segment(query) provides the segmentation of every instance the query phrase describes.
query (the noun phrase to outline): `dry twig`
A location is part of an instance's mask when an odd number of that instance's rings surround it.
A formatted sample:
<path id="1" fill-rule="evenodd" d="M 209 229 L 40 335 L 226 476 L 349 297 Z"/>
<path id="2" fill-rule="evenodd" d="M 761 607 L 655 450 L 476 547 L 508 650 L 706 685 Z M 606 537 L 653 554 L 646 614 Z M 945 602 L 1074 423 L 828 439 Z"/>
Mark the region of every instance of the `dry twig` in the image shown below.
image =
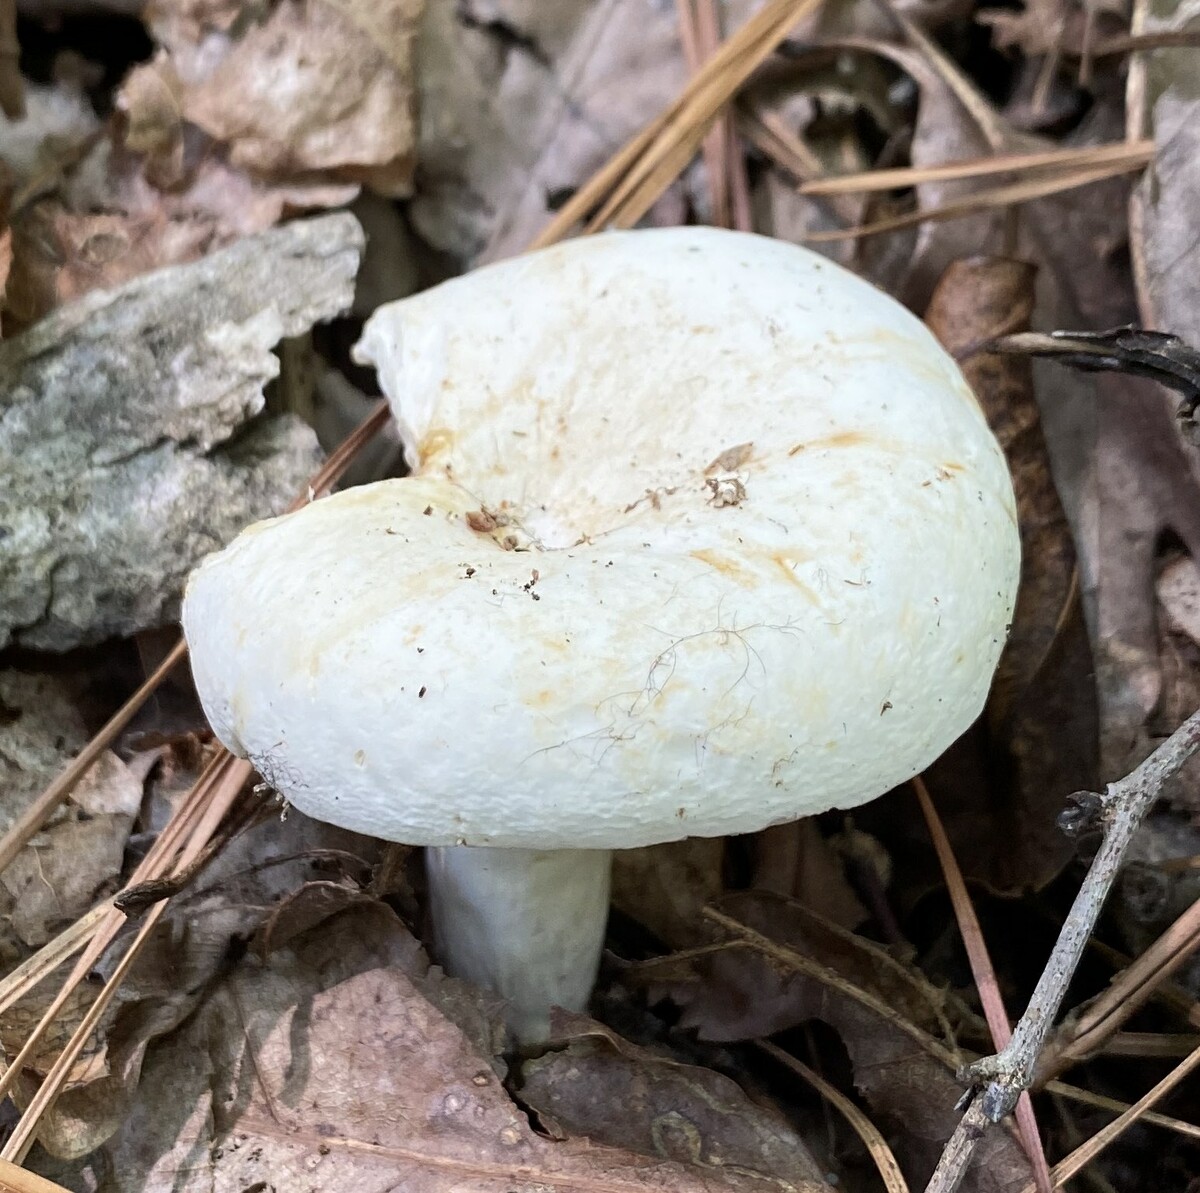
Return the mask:
<path id="1" fill-rule="evenodd" d="M 1119 1030 L 1191 956 L 1200 945 L 1200 901 L 1197 901 L 1139 957 L 1113 979 L 1108 988 L 1069 1023 L 1060 1028 L 1038 1067 L 1039 1082 L 1057 1074 L 1114 1042 Z M 1200 1004 L 1192 1003 L 1185 1013 L 1190 1023 L 1200 1027 Z"/>
<path id="2" fill-rule="evenodd" d="M 974 1084 L 965 1114 L 945 1150 L 925 1193 L 951 1193 L 959 1187 L 984 1128 L 1012 1112 L 1022 1091 L 1032 1084 L 1035 1068 L 1064 997 L 1136 829 L 1157 798 L 1164 783 L 1177 772 L 1200 747 L 1200 714 L 1197 710 L 1156 751 L 1124 779 L 1109 785 L 1104 793 L 1078 793 L 1074 798 L 1078 808 L 1062 818 L 1073 827 L 1094 823 L 1104 824 L 1104 837 L 1028 1005 L 1008 1045 L 1001 1052 L 968 1065 L 962 1075 Z M 1145 1098 L 1099 1134 L 1111 1134 L 1123 1120 L 1149 1101 Z M 1200 1049 L 1180 1069 L 1200 1064 Z"/>

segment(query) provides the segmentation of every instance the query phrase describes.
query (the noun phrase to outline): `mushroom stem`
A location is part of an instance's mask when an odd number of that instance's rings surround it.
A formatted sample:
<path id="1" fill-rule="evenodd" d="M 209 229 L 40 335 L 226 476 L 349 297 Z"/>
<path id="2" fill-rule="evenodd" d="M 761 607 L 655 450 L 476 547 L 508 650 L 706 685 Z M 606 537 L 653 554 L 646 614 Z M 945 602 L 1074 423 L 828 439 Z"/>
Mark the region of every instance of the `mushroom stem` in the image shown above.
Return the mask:
<path id="1" fill-rule="evenodd" d="M 556 1006 L 579 1012 L 586 1007 L 597 974 L 608 914 L 612 853 L 605 850 L 553 850 L 458 846 L 427 849 L 426 858 L 435 941 L 440 960 L 447 972 L 497 992 L 510 1003 L 509 1027 L 522 1043 L 538 1043 L 548 1038 L 550 1008 Z"/>

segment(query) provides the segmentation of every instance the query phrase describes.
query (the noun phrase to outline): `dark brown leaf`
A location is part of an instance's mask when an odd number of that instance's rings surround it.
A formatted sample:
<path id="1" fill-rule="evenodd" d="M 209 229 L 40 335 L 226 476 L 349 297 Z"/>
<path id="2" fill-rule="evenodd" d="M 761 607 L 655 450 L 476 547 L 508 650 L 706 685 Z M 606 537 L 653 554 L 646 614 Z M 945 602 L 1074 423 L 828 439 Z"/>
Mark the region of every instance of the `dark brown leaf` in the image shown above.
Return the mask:
<path id="1" fill-rule="evenodd" d="M 379 1188 L 404 1193 L 444 1193 L 465 1189 L 486 1193 L 530 1193 L 547 1187 L 581 1193 L 770 1193 L 810 1189 L 725 1168 L 649 1158 L 579 1138 L 557 1143 L 534 1133 L 525 1114 L 511 1101 L 491 1063 L 421 992 L 433 977 L 413 939 L 396 919 L 358 908 L 337 916 L 262 961 L 248 955 L 179 1033 L 151 1049 L 134 1112 L 106 1151 L 64 1173 L 60 1166 L 46 1172 L 78 1186 L 94 1179 L 98 1168 L 116 1193 L 171 1187 L 177 1193 L 297 1188 L 313 1193 Z"/>
<path id="2" fill-rule="evenodd" d="M 919 973 L 874 944 L 823 925 L 792 903 L 751 892 L 724 900 L 722 911 L 798 957 L 797 965 L 750 948 L 736 947 L 691 961 L 699 980 L 677 980 L 667 988 L 684 1009 L 682 1025 L 696 1029 L 704 1040 L 731 1041 L 765 1037 L 817 1018 L 837 1030 L 850 1056 L 855 1084 L 877 1115 L 886 1118 L 899 1137 L 893 1148 L 914 1187 L 921 1187 L 960 1116 L 955 1106 L 963 1091 L 953 1075 L 958 1057 L 948 1042 L 944 994 L 934 989 Z M 1017 1142 L 1004 1131 L 992 1131 L 981 1144 L 974 1193 L 1014 1193 L 1030 1178 L 1030 1168 Z"/>
<path id="3" fill-rule="evenodd" d="M 568 1135 L 585 1135 L 600 1143 L 660 1159 L 761 1175 L 795 1188 L 827 1188 L 820 1169 L 801 1137 L 781 1116 L 752 1101 L 736 1082 L 710 1069 L 680 1063 L 639 1048 L 587 1017 L 556 1014 L 553 1024 L 554 1050 L 521 1066 L 520 1100 Z"/>
<path id="4" fill-rule="evenodd" d="M 612 894 L 613 905 L 641 924 L 671 948 L 681 948 L 696 943 L 706 935 L 699 919 L 700 909 L 718 897 L 723 891 L 724 840 L 719 838 L 686 838 L 682 840 L 643 848 L 617 851 L 614 855 Z"/>
<path id="5" fill-rule="evenodd" d="M 1096 780 L 1097 712 L 1092 686 L 1080 680 L 1093 670 L 1083 618 L 1075 551 L 1070 529 L 1051 472 L 1028 361 L 983 350 L 989 340 L 1027 329 L 1034 304 L 1034 268 L 1024 262 L 983 257 L 956 262 L 939 282 L 926 317 L 931 328 L 959 362 L 1007 456 L 1016 492 L 1022 543 L 1022 575 L 1012 631 L 994 682 L 985 726 L 979 726 L 929 773 L 964 873 L 1006 893 L 1042 886 L 1056 875 L 1073 849 L 1056 825 L 1056 818 L 1068 793 L 1093 786 Z"/>

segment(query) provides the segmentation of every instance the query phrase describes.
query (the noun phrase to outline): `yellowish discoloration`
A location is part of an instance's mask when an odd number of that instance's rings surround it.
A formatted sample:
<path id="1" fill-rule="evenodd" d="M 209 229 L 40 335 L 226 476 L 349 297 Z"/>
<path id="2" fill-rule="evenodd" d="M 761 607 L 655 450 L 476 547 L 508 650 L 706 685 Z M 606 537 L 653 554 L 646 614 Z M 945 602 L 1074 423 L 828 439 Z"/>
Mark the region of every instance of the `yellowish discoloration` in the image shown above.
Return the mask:
<path id="1" fill-rule="evenodd" d="M 738 582 L 746 587 L 755 587 L 758 583 L 758 578 L 754 573 L 738 562 L 711 549 L 701 549 L 690 552 L 691 557 L 696 559 L 723 575 Z"/>
<path id="2" fill-rule="evenodd" d="M 771 553 L 768 557 L 773 565 L 814 605 L 820 604 L 817 593 L 804 581 L 797 574 L 796 568 L 809 560 L 793 552 L 776 551 Z"/>
<path id="3" fill-rule="evenodd" d="M 850 430 L 796 444 L 788 452 L 788 456 L 794 456 L 802 452 L 868 446 L 892 450 L 901 450 L 901 445 L 888 443 L 864 432 L 855 430 Z"/>
<path id="4" fill-rule="evenodd" d="M 430 429 L 418 443 L 418 452 L 420 464 L 422 470 L 437 456 L 453 449 L 455 442 L 455 435 L 451 429 L 444 427 L 435 427 Z"/>
<path id="5" fill-rule="evenodd" d="M 424 632 L 425 628 L 423 624 L 419 623 L 409 628 L 405 635 L 403 640 L 405 644 L 411 645 L 417 642 L 419 638 Z"/>

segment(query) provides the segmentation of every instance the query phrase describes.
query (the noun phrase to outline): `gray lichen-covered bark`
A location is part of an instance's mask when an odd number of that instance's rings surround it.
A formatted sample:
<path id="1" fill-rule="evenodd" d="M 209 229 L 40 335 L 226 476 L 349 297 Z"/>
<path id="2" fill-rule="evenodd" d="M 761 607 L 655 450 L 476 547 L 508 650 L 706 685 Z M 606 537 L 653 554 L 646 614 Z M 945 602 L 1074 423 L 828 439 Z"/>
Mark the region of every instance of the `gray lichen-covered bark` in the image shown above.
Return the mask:
<path id="1" fill-rule="evenodd" d="M 360 227 L 348 213 L 284 225 L 192 264 L 156 271 L 114 291 L 94 293 L 55 312 L 22 335 L 0 344 L 0 648 L 10 643 L 58 651 L 161 624 L 175 615 L 183 578 L 202 556 L 224 544 L 251 520 L 282 511 L 319 461 L 313 431 L 292 417 L 250 420 L 263 406 L 263 386 L 279 371 L 273 345 L 349 308 L 363 239 Z"/>

